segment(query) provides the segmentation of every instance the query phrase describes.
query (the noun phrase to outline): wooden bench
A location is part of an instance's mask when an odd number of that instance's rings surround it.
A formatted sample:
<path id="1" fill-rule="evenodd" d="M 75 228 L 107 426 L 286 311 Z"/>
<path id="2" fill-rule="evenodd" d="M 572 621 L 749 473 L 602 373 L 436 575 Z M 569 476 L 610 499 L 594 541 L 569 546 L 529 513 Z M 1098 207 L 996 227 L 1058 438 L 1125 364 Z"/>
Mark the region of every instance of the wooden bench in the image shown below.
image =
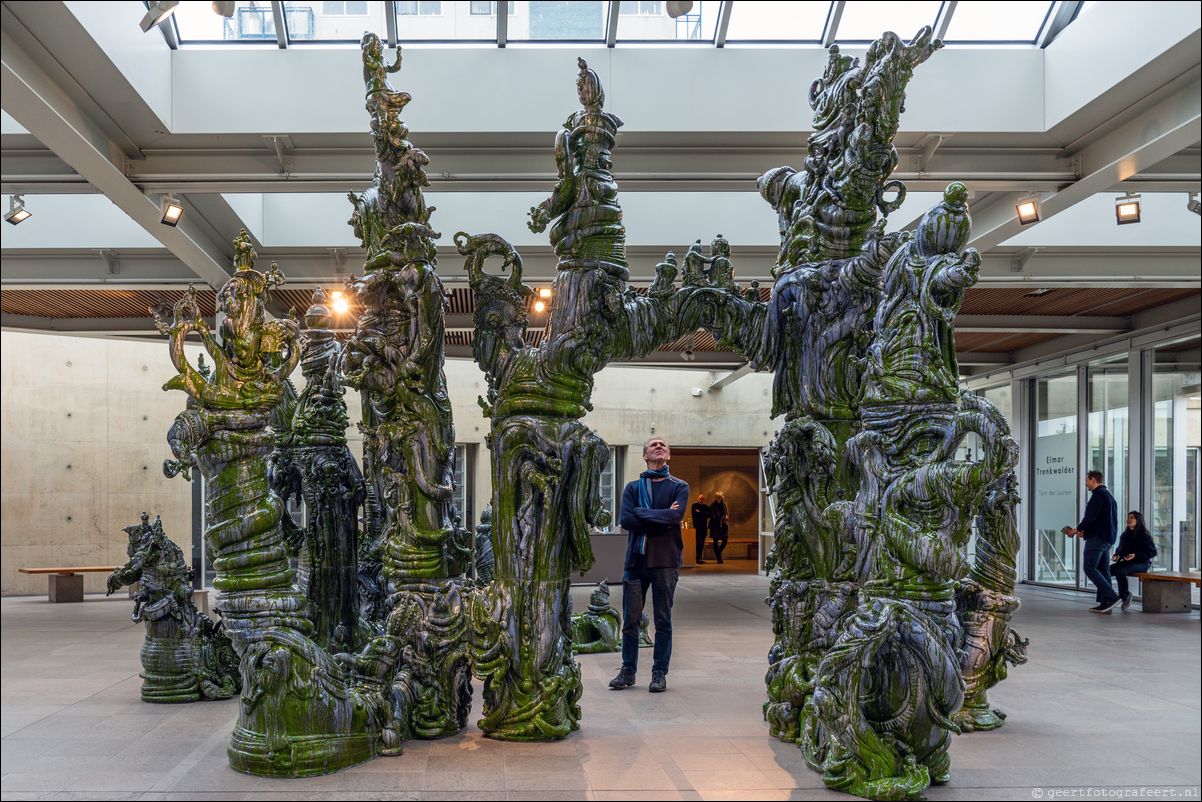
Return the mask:
<path id="1" fill-rule="evenodd" d="M 37 568 L 19 568 L 19 573 L 32 574 L 49 574 L 49 580 L 48 600 L 53 603 L 72 602 L 83 602 L 83 573 L 96 572 L 111 573 L 116 570 L 117 566 L 85 566 L 83 567 Z"/>
<path id="2" fill-rule="evenodd" d="M 1187 613 L 1191 611 L 1191 584 L 1202 587 L 1202 575 L 1196 573 L 1180 572 L 1146 572 L 1131 575 L 1143 581 L 1142 607 L 1144 612 L 1161 613 Z"/>

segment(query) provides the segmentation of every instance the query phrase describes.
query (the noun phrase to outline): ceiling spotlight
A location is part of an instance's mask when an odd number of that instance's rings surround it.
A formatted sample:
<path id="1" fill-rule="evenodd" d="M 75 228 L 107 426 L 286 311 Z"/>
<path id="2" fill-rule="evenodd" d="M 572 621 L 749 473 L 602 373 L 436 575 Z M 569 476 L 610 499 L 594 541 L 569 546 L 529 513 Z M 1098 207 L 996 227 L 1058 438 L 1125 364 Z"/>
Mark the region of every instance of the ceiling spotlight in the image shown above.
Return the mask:
<path id="1" fill-rule="evenodd" d="M 212 5 L 214 13 L 226 18 L 232 18 L 235 10 L 236 4 L 235 0 L 213 0 Z"/>
<path id="2" fill-rule="evenodd" d="M 534 311 L 540 313 L 545 311 L 547 305 L 542 301 L 540 300 L 535 302 L 534 307 Z"/>
<path id="3" fill-rule="evenodd" d="M 17 194 L 10 196 L 10 209 L 4 216 L 5 221 L 15 226 L 27 219 L 31 216 L 31 212 L 26 209 L 24 204 L 23 195 Z"/>
<path id="4" fill-rule="evenodd" d="M 1040 198 L 1036 193 L 1018 202 L 1016 210 L 1020 224 L 1023 225 L 1039 222 L 1041 202 Z"/>
<path id="5" fill-rule="evenodd" d="M 669 0 L 666 4 L 666 11 L 669 17 L 675 19 L 690 12 L 694 4 L 691 0 Z"/>
<path id="6" fill-rule="evenodd" d="M 552 294 L 552 289 L 543 287 L 538 290 L 539 297 L 545 299 L 550 298 Z"/>
<path id="7" fill-rule="evenodd" d="M 162 213 L 161 223 L 171 227 L 176 227 L 183 214 L 183 208 L 179 201 L 172 196 L 168 195 L 162 197 L 161 203 Z"/>
<path id="8" fill-rule="evenodd" d="M 334 310 L 337 314 L 345 314 L 349 308 L 349 303 L 341 291 L 333 291 L 332 295 Z"/>
<path id="9" fill-rule="evenodd" d="M 1115 211 L 1117 224 L 1122 225 L 1140 222 L 1140 197 L 1138 194 L 1134 195 L 1129 192 L 1122 196 L 1116 198 Z"/>
<path id="10" fill-rule="evenodd" d="M 159 0 L 155 2 L 148 3 L 148 11 L 142 19 L 140 25 L 141 29 L 144 33 L 149 31 L 153 27 L 163 22 L 176 12 L 180 0 Z M 218 4 L 214 2 L 214 7 Z"/>
<path id="11" fill-rule="evenodd" d="M 1202 216 L 1202 202 L 1199 193 L 1190 193 L 1187 205 L 1188 210 Z"/>

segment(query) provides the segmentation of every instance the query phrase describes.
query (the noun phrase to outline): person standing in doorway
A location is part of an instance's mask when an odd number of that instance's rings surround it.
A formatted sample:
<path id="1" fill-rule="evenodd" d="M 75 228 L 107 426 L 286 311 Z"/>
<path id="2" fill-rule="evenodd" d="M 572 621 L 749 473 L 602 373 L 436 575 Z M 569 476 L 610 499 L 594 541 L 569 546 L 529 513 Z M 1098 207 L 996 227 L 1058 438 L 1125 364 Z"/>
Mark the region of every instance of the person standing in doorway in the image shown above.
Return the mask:
<path id="1" fill-rule="evenodd" d="M 1110 571 L 1118 586 L 1122 610 L 1127 610 L 1130 606 L 1132 595 L 1129 589 L 1128 577 L 1133 574 L 1143 573 L 1150 570 L 1152 560 L 1158 555 L 1158 550 L 1147 527 L 1142 512 L 1130 511 L 1127 517 L 1127 527 L 1122 534 L 1112 560 Z"/>
<path id="2" fill-rule="evenodd" d="M 705 543 L 708 532 L 711 512 L 706 500 L 705 494 L 699 494 L 697 502 L 692 505 L 691 510 L 692 522 L 695 534 L 696 564 L 700 565 L 706 563 L 703 559 Z"/>
<path id="3" fill-rule="evenodd" d="M 1084 573 L 1097 588 L 1097 606 L 1090 608 L 1091 612 L 1106 613 L 1119 603 L 1120 597 L 1111 586 L 1110 563 L 1110 550 L 1117 538 L 1118 517 L 1116 501 L 1103 482 L 1102 471 L 1092 470 L 1087 473 L 1085 484 L 1091 494 L 1083 518 L 1075 529 L 1066 526 L 1062 532 L 1067 535 L 1082 537 L 1085 542 L 1082 559 Z"/>
<path id="4" fill-rule="evenodd" d="M 675 590 L 683 560 L 682 522 L 688 505 L 689 485 L 669 474 L 670 447 L 662 438 L 652 437 L 644 444 L 643 455 L 647 468 L 636 481 L 627 484 L 623 492 L 620 523 L 629 532 L 623 579 L 622 667 L 608 686 L 618 691 L 635 683 L 639 648 L 639 625 L 648 588 L 652 594 L 655 629 L 652 675 L 648 690 L 653 693 L 665 691 L 672 646 L 672 624 L 671 613 Z"/>
<path id="5" fill-rule="evenodd" d="M 723 493 L 720 491 L 715 493 L 715 500 L 710 509 L 711 513 L 710 529 L 716 560 L 719 564 L 723 563 L 723 552 L 729 540 L 728 533 L 729 528 L 728 517 L 728 510 Z"/>

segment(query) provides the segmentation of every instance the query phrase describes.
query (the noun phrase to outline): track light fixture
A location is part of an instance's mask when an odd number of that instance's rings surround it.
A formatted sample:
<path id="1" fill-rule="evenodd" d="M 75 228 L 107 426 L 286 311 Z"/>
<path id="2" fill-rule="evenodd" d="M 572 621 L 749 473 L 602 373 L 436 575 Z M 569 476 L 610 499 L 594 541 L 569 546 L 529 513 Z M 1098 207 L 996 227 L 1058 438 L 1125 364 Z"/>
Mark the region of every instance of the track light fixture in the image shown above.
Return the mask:
<path id="1" fill-rule="evenodd" d="M 1188 210 L 1202 216 L 1202 201 L 1199 193 L 1189 193 L 1189 199 L 1187 205 Z"/>
<path id="2" fill-rule="evenodd" d="M 1128 192 L 1116 199 L 1115 210 L 1117 224 L 1121 225 L 1135 223 L 1139 223 L 1141 218 L 1140 195 Z"/>
<path id="3" fill-rule="evenodd" d="M 162 216 L 161 223 L 172 227 L 176 227 L 183 215 L 183 208 L 179 201 L 170 195 L 164 195 L 161 201 Z"/>
<path id="4" fill-rule="evenodd" d="M 1033 223 L 1039 222 L 1041 209 L 1041 199 L 1037 193 L 1033 193 L 1019 202 L 1016 207 L 1017 216 L 1021 225 L 1027 225 Z"/>
<path id="5" fill-rule="evenodd" d="M 157 0 L 157 2 L 152 2 L 148 3 L 148 11 L 142 19 L 140 25 L 142 32 L 147 32 L 152 28 L 168 19 L 177 9 L 180 0 Z M 218 5 L 214 2 L 214 6 Z"/>
<path id="6" fill-rule="evenodd" d="M 30 217 L 32 213 L 26 209 L 24 204 L 23 195 L 15 194 L 10 197 L 10 209 L 4 216 L 5 221 L 15 226 L 22 222 Z"/>

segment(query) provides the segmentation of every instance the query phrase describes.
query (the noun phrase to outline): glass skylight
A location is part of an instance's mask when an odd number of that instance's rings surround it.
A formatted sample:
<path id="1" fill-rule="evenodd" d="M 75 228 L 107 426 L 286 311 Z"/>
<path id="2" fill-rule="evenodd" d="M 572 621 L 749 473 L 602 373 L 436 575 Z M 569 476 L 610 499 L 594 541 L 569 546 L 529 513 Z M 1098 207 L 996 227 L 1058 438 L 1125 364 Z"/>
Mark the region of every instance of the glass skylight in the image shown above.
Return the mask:
<path id="1" fill-rule="evenodd" d="M 308 42 L 359 42 L 365 31 L 375 31 L 383 38 L 386 27 L 386 3 L 376 0 L 291 0 L 284 2 L 285 16 L 290 43 L 301 44 Z"/>
<path id="2" fill-rule="evenodd" d="M 528 2 L 514 2 L 515 14 L 507 20 L 507 38 L 511 41 L 588 41 L 603 42 L 606 37 L 609 3 L 602 0 L 528 0 Z"/>
<path id="3" fill-rule="evenodd" d="M 695 2 L 689 13 L 674 19 L 667 15 L 666 4 L 663 0 L 623 0 L 620 7 L 617 33 L 618 41 L 645 41 L 713 43 L 722 4 L 719 0 L 702 0 Z"/>
<path id="4" fill-rule="evenodd" d="M 837 42 L 870 42 L 878 38 L 884 31 L 892 31 L 908 41 L 924 25 L 934 26 L 942 4 L 937 0 L 933 2 L 895 1 L 879 2 L 864 0 L 850 0 L 846 3 L 835 37 Z"/>
<path id="5" fill-rule="evenodd" d="M 497 0 L 285 0 L 284 7 L 289 43 L 358 43 L 366 29 L 386 38 L 390 13 L 394 14 L 399 42 L 487 42 L 497 40 Z M 941 14 L 950 16 L 944 40 L 954 44 L 1034 44 L 1048 23 L 1055 4 L 1049 0 L 962 0 L 954 5 L 936 0 L 847 0 L 833 37 L 836 42 L 868 43 L 888 29 L 909 40 L 923 25 L 938 26 Z M 835 4 L 828 0 L 775 1 L 756 0 L 729 1 L 731 11 L 725 41 L 738 44 L 769 43 L 818 44 L 827 36 Z M 605 42 L 611 3 L 606 0 L 505 0 L 507 12 L 506 40 L 514 42 Z M 692 43 L 713 45 L 725 3 L 720 0 L 696 0 L 688 13 L 675 19 L 668 16 L 666 0 L 621 0 L 616 28 L 618 43 Z M 246 43 L 275 43 L 277 39 L 271 4 L 262 0 L 238 0 L 233 18 L 220 18 L 207 0 L 182 0 L 173 18 L 181 44 Z M 1087 1 L 1082 11 L 1095 4 Z"/>
<path id="6" fill-rule="evenodd" d="M 738 0 L 733 7 L 727 34 L 727 42 L 748 41 L 799 41 L 820 42 L 828 21 L 831 4 L 829 0 L 785 3 Z"/>
<path id="7" fill-rule="evenodd" d="M 986 0 L 963 0 L 957 4 L 944 39 L 948 42 L 1035 42 L 1054 4 L 1045 0 L 999 3 Z"/>
<path id="8" fill-rule="evenodd" d="M 276 44 L 277 38 L 272 10 L 270 3 L 240 0 L 236 4 L 233 18 L 225 18 L 213 12 L 212 3 L 201 0 L 181 0 L 173 18 L 181 43 L 236 42 Z"/>

